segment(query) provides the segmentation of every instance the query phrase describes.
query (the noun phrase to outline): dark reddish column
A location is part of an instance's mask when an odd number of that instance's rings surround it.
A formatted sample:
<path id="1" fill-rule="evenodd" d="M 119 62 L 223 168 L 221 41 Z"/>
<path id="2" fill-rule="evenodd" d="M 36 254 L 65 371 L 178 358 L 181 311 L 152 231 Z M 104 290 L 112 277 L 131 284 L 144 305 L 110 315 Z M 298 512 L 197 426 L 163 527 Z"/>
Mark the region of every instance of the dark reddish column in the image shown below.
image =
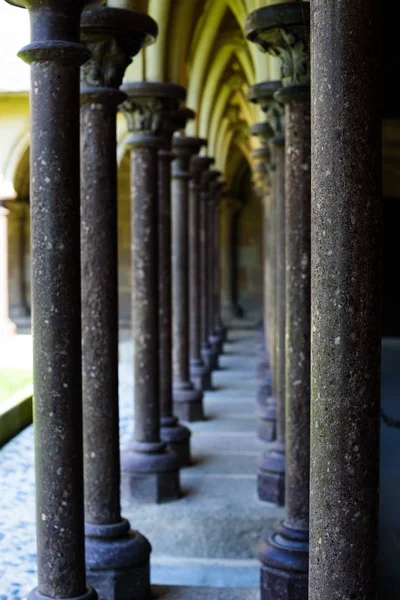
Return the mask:
<path id="1" fill-rule="evenodd" d="M 263 8 L 251 14 L 246 23 L 246 31 L 249 39 L 258 43 L 262 49 L 282 58 L 283 85 L 274 96 L 278 101 L 285 104 L 285 125 L 286 153 L 285 162 L 286 208 L 281 204 L 277 206 L 277 223 L 279 231 L 286 230 L 286 245 L 281 247 L 279 235 L 277 249 L 278 283 L 285 274 L 282 256 L 286 252 L 286 291 L 277 296 L 278 313 L 277 334 L 277 394 L 286 395 L 286 471 L 285 490 L 286 518 L 259 544 L 259 557 L 261 561 L 261 590 L 263 600 L 306 600 L 308 596 L 308 532 L 310 425 L 310 229 L 310 174 L 311 170 L 310 149 L 309 52 L 309 3 L 287 3 Z M 283 160 L 283 153 L 277 147 L 274 151 L 278 160 Z M 284 356 L 285 368 L 282 367 L 283 343 L 286 336 L 286 347 Z M 286 307 L 286 313 L 280 313 L 281 304 Z"/>
<path id="2" fill-rule="evenodd" d="M 269 142 L 273 135 L 273 130 L 268 122 L 255 123 L 251 128 L 252 135 L 258 136 L 262 145 L 258 153 L 263 152 L 262 171 L 257 175 L 264 179 L 263 186 L 265 196 L 264 203 L 264 302 L 265 348 L 264 363 L 260 371 L 260 383 L 257 393 L 257 414 L 258 418 L 257 427 L 257 433 L 259 438 L 267 442 L 275 441 L 277 434 L 276 364 L 276 342 L 277 320 L 276 301 L 277 279 L 277 257 L 276 244 L 277 238 L 276 207 L 279 200 L 276 193 L 276 169 L 271 158 L 271 152 Z M 269 501 L 278 502 L 283 502 L 283 474 L 277 477 L 272 476 L 270 492 L 266 494 Z M 261 102 L 258 91 L 260 85 L 249 88 L 249 99 L 254 102 Z M 273 103 L 273 94 L 277 87 L 271 87 L 261 95 L 265 102 Z M 262 490 L 260 496 L 264 495 L 265 485 L 259 486 Z"/>
<path id="3" fill-rule="evenodd" d="M 209 266 L 207 285 L 207 308 L 208 338 L 211 349 L 211 366 L 212 370 L 219 368 L 218 359 L 220 352 L 220 338 L 215 336 L 214 326 L 215 322 L 215 305 L 214 301 L 215 285 L 215 262 L 216 258 L 215 253 L 215 219 L 217 199 L 219 183 L 218 179 L 221 175 L 221 171 L 211 169 L 210 174 L 207 219 L 207 227 L 206 231 L 207 239 L 207 258 Z"/>
<path id="4" fill-rule="evenodd" d="M 117 207 L 116 126 L 116 107 L 126 98 L 119 90 L 125 68 L 147 40 L 151 41 L 157 33 L 156 23 L 146 15 L 128 10 L 100 7 L 83 12 L 81 23 L 81 38 L 92 52 L 92 57 L 81 69 L 81 215 L 83 398 L 86 560 L 88 581 L 95 586 L 101 596 L 117 600 L 133 593 L 148 595 L 150 590 L 150 544 L 140 533 L 130 530 L 130 523 L 120 515 L 120 498 L 119 413 L 118 408 L 118 292 Z M 113 68 L 111 77 L 106 69 Z"/>
<path id="5" fill-rule="evenodd" d="M 168 448 L 180 456 L 181 466 L 187 466 L 191 463 L 190 450 L 190 430 L 180 423 L 177 417 L 173 414 L 172 373 L 172 284 L 171 253 L 172 249 L 171 234 L 171 163 L 173 159 L 173 154 L 171 150 L 171 138 L 173 132 L 184 128 L 188 119 L 194 117 L 194 113 L 188 109 L 183 108 L 176 111 L 163 125 L 166 134 L 165 143 L 165 148 L 159 150 L 158 183 L 159 217 L 158 227 L 159 237 L 159 300 L 160 368 L 160 398 L 161 420 L 161 439 L 167 443 Z"/>
<path id="6" fill-rule="evenodd" d="M 212 280 L 211 309 L 212 319 L 210 339 L 210 343 L 216 354 L 219 355 L 223 353 L 223 344 L 226 333 L 226 329 L 222 322 L 220 311 L 220 249 L 219 245 L 220 229 L 220 214 L 221 194 L 225 184 L 221 181 L 215 181 L 213 188 L 213 200 L 211 217 L 212 221 L 211 225 L 212 229 L 212 251 L 213 255 L 212 268 L 213 275 Z"/>
<path id="7" fill-rule="evenodd" d="M 377 596 L 377 574 L 381 332 L 381 122 L 380 3 L 376 0 L 361 3 L 327 3 L 316 0 L 311 3 L 312 67 L 312 289 L 312 372 L 311 481 L 311 526 L 309 598 L 351 598 L 374 600 Z"/>
<path id="8" fill-rule="evenodd" d="M 174 160 L 172 164 L 172 275 L 173 279 L 172 290 L 173 316 L 173 397 L 175 414 L 184 421 L 195 421 L 204 419 L 203 408 L 203 395 L 201 391 L 195 388 L 190 378 L 189 363 L 189 253 L 188 220 L 190 165 L 191 157 L 198 153 L 201 147 L 205 142 L 201 138 L 176 135 L 173 139 L 173 146 Z"/>
<path id="9" fill-rule="evenodd" d="M 131 161 L 132 281 L 132 303 L 134 358 L 134 385 L 135 419 L 134 440 L 121 456 L 123 490 L 126 494 L 143 501 L 160 502 L 180 498 L 179 473 L 179 459 L 176 454 L 167 451 L 166 444 L 160 438 L 160 407 L 159 384 L 160 366 L 159 353 L 158 228 L 158 152 L 165 144 L 160 126 L 178 106 L 184 95 L 181 87 L 168 83 L 142 82 L 126 84 L 121 87 L 128 97 L 122 108 L 127 119 L 130 135 Z"/>
<path id="10" fill-rule="evenodd" d="M 80 259 L 79 98 L 79 68 L 91 55 L 79 41 L 79 24 L 84 2 L 50 0 L 45 4 L 34 0 L 20 5 L 29 7 L 31 26 L 31 43 L 20 51 L 19 56 L 31 65 L 31 89 L 30 100 L 31 116 L 30 179 L 32 260 L 32 302 L 35 444 L 38 577 L 38 587 L 31 592 L 30 599 L 59 598 L 97 598 L 97 594 L 86 586 L 84 535 L 82 415 Z"/>
<path id="11" fill-rule="evenodd" d="M 202 176 L 202 189 L 201 193 L 202 205 L 200 218 L 202 231 L 201 236 L 201 255 L 202 285 L 202 337 L 201 352 L 203 360 L 207 367 L 212 371 L 218 368 L 218 350 L 212 342 L 214 341 L 212 337 L 213 329 L 212 325 L 213 321 L 213 305 L 212 301 L 213 295 L 214 270 L 213 265 L 214 256 L 213 245 L 214 234 L 213 225 L 213 217 L 215 200 L 214 195 L 214 185 L 221 172 L 214 170 L 206 170 Z"/>
<path id="12" fill-rule="evenodd" d="M 189 278 L 190 330 L 190 376 L 196 387 L 204 391 L 212 389 L 211 370 L 204 362 L 201 353 L 201 246 L 200 239 L 201 183 L 202 173 L 214 162 L 209 157 L 193 156 L 191 162 L 191 175 L 189 195 Z"/>
<path id="13" fill-rule="evenodd" d="M 199 219 L 200 241 L 200 325 L 201 355 L 204 363 L 209 371 L 212 372 L 212 351 L 208 336 L 208 284 L 209 272 L 208 249 L 208 238 L 207 234 L 208 218 L 209 187 L 210 175 L 210 171 L 206 168 L 201 175 L 200 184 L 200 210 Z M 214 159 L 208 157 L 208 162 L 209 166 L 214 163 Z"/>

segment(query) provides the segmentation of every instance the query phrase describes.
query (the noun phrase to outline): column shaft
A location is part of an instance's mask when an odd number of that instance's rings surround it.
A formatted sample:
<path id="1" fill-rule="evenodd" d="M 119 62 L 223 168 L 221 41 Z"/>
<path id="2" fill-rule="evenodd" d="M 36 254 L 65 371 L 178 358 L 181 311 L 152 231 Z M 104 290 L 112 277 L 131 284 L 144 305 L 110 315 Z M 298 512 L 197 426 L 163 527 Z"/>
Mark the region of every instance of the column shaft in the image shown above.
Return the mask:
<path id="1" fill-rule="evenodd" d="M 195 389 L 190 377 L 189 364 L 189 323 L 193 315 L 189 314 L 189 252 L 193 252 L 193 247 L 189 245 L 189 198 L 190 162 L 193 155 L 197 154 L 204 142 L 199 138 L 176 135 L 173 139 L 174 160 L 172 164 L 172 259 L 173 281 L 173 350 L 174 372 L 173 392 L 175 413 L 183 420 L 194 421 L 203 419 L 202 393 L 200 389 Z M 190 260 L 190 266 L 192 266 L 193 255 Z"/>
<path id="2" fill-rule="evenodd" d="M 178 381 L 184 386 L 189 382 L 189 314 L 188 269 L 189 265 L 188 254 L 189 247 L 188 240 L 188 199 L 187 195 L 189 177 L 184 165 L 178 163 L 183 162 L 175 160 L 172 178 L 172 257 L 173 279 L 173 352 L 174 378 L 175 386 Z"/>
<path id="3" fill-rule="evenodd" d="M 171 252 L 172 248 L 171 237 L 171 162 L 174 156 L 170 150 L 171 143 L 169 138 L 165 149 L 159 151 L 158 174 L 158 211 L 159 215 L 158 226 L 159 278 L 159 335 L 160 385 L 161 435 L 161 439 L 166 442 L 169 449 L 179 455 L 182 467 L 191 463 L 190 450 L 190 432 L 188 428 L 179 423 L 178 419 L 173 415 L 172 370 L 172 287 Z"/>
<path id="4" fill-rule="evenodd" d="M 172 345 L 172 300 L 171 295 L 172 289 L 171 272 L 171 169 L 172 153 L 168 150 L 160 150 L 158 161 L 158 209 L 159 213 L 158 230 L 159 276 L 159 349 L 160 371 L 160 400 L 161 420 L 162 424 L 173 418 L 172 397 L 172 361 L 171 357 Z"/>
<path id="5" fill-rule="evenodd" d="M 310 136 L 310 106 L 309 97 L 304 100 L 292 100 L 286 107 L 286 142 L 287 146 L 286 163 L 286 272 L 287 276 L 286 289 L 286 354 L 284 336 L 282 348 L 284 354 L 280 366 L 285 386 L 285 357 L 286 359 L 286 405 L 287 409 L 286 422 L 286 490 L 287 524 L 298 529 L 308 529 L 309 506 L 309 482 L 310 376 L 310 278 L 311 228 L 310 213 L 311 209 L 310 194 L 311 157 Z M 283 315 L 283 323 L 279 325 L 285 330 L 285 315 Z"/>
<path id="6" fill-rule="evenodd" d="M 204 170 L 210 163 L 210 159 L 206 157 L 194 156 L 191 161 L 191 172 L 192 178 L 190 182 L 189 197 L 189 305 L 190 319 L 190 373 L 192 380 L 197 388 L 204 391 L 212 389 L 211 376 L 211 371 L 204 363 L 201 354 L 201 253 L 200 231 L 201 189 L 200 183 L 201 175 Z"/>
<path id="7" fill-rule="evenodd" d="M 189 285 L 190 307 L 190 359 L 192 363 L 202 363 L 200 352 L 200 304 L 199 289 L 200 254 L 199 231 L 199 217 L 200 213 L 199 194 L 199 188 L 197 183 L 192 179 L 190 183 L 189 198 Z"/>
<path id="8" fill-rule="evenodd" d="M 116 193 L 117 181 L 115 156 L 116 142 L 116 102 L 123 99 L 123 95 L 115 92 L 115 103 L 96 97 L 94 92 L 83 97 L 81 112 L 81 212 L 82 305 L 83 395 L 85 487 L 85 521 L 95 524 L 111 524 L 120 522 L 119 484 L 120 476 L 119 445 L 118 375 L 118 341 L 117 214 Z"/>
<path id="9" fill-rule="evenodd" d="M 31 151 L 30 168 L 32 266 L 32 315 L 33 345 L 36 493 L 38 564 L 38 590 L 31 595 L 57 598 L 75 598 L 86 594 L 84 542 L 81 350 L 79 137 L 79 67 L 90 55 L 79 43 L 79 19 L 83 3 L 49 3 L 43 11 L 40 1 L 29 5 L 31 21 L 31 43 L 18 54 L 31 65 Z"/>
<path id="10" fill-rule="evenodd" d="M 312 47 L 312 350 L 311 505 L 310 599 L 331 598 L 350 598 L 375 599 L 377 591 L 376 565 L 378 534 L 379 435 L 381 324 L 381 171 L 380 32 L 379 1 L 367 0 L 361 8 L 353 3 L 326 4 L 320 0 L 311 3 Z"/>
<path id="11" fill-rule="evenodd" d="M 157 210 L 157 147 L 139 146 L 131 148 L 131 196 L 132 281 L 132 307 L 133 335 L 135 347 L 134 374 L 135 386 L 135 430 L 134 437 L 137 442 L 150 443 L 160 443 L 159 426 L 160 419 L 159 396 L 159 370 L 158 345 L 159 333 L 158 310 L 158 233 Z"/>

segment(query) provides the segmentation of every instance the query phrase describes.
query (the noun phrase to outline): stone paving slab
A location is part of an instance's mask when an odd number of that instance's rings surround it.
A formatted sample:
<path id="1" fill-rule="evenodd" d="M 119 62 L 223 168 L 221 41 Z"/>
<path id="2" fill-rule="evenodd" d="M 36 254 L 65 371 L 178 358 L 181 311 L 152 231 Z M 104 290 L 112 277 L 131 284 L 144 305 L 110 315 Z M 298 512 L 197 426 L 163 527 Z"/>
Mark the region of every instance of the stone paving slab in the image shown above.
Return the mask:
<path id="1" fill-rule="evenodd" d="M 193 455 L 199 459 L 198 466 L 182 471 L 182 484 L 187 493 L 179 502 L 150 507 L 132 505 L 127 511 L 134 527 L 148 533 L 154 548 L 153 557 L 160 559 L 191 555 L 197 561 L 193 566 L 194 580 L 215 585 L 233 581 L 227 565 L 209 570 L 201 561 L 220 557 L 227 558 L 254 559 L 255 546 L 262 529 L 283 515 L 269 505 L 259 502 L 256 496 L 254 461 L 258 452 L 265 447 L 250 431 L 231 432 L 241 422 L 239 408 L 232 405 L 237 401 L 241 407 L 245 401 L 250 409 L 255 397 L 255 384 L 254 333 L 233 332 L 233 344 L 225 345 L 229 354 L 221 360 L 222 369 L 215 373 L 214 380 L 221 391 L 209 392 L 204 403 L 215 413 L 215 420 L 206 421 L 193 433 Z M 0 450 L 0 600 L 22 600 L 37 583 L 35 513 L 35 491 L 33 461 L 33 430 L 32 425 Z M 131 439 L 133 426 L 133 389 L 132 344 L 128 340 L 121 343 L 120 384 L 120 420 L 121 448 Z M 221 424 L 227 415 L 234 414 L 228 427 L 215 428 L 217 417 Z M 162 574 L 168 567 L 155 564 L 154 573 Z M 251 571 L 246 581 L 254 581 L 256 571 L 254 564 Z M 216 598 L 214 591 L 199 597 Z M 187 582 L 190 570 L 186 570 L 182 582 Z M 236 596 L 220 596 L 234 600 Z M 224 402 L 228 410 L 224 416 Z M 254 421 L 246 418 L 247 425 Z M 183 518 L 177 526 L 180 514 Z M 242 358 L 240 352 L 248 354 Z M 226 534 L 220 534 L 226 527 Z"/>

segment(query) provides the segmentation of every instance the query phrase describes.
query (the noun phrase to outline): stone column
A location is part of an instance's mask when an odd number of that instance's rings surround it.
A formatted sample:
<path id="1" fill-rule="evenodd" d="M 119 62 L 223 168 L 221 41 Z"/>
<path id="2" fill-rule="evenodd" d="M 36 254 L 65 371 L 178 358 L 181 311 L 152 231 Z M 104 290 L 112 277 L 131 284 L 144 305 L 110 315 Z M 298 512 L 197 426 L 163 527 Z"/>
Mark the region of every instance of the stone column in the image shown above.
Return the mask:
<path id="1" fill-rule="evenodd" d="M 125 69 L 144 43 L 155 38 L 157 31 L 156 23 L 149 17 L 133 11 L 103 7 L 83 11 L 81 22 L 81 39 L 92 53 L 92 57 L 81 69 L 81 250 L 82 292 L 82 350 L 85 505 L 86 559 L 88 581 L 95 586 L 102 598 L 117 599 L 136 594 L 146 596 L 150 593 L 149 543 L 140 533 L 130 530 L 130 523 L 120 515 L 120 473 L 118 387 L 118 264 L 117 219 L 116 109 L 126 96 L 119 91 Z"/>
<path id="2" fill-rule="evenodd" d="M 279 201 L 276 192 L 276 182 L 275 166 L 271 160 L 271 153 L 269 142 L 274 133 L 268 121 L 254 124 L 251 128 L 252 135 L 258 136 L 260 140 L 264 154 L 264 188 L 265 192 L 264 211 L 264 308 L 265 342 L 267 365 L 263 372 L 257 395 L 258 411 L 257 435 L 260 439 L 267 442 L 274 441 L 277 437 L 277 428 L 280 436 L 284 435 L 284 398 L 277 409 L 276 388 L 277 382 L 277 362 L 276 358 L 277 336 L 277 311 L 276 292 L 278 287 L 277 268 L 277 241 L 278 237 L 277 220 L 277 205 Z M 260 499 L 278 503 L 283 503 L 284 490 L 283 486 L 284 474 L 284 464 L 280 461 L 281 471 L 275 476 L 276 468 L 275 461 L 272 479 L 268 476 L 268 469 L 264 472 L 262 459 L 259 470 L 258 485 L 258 491 Z M 249 87 L 249 99 L 254 102 L 261 103 L 259 85 Z M 261 97 L 272 102 L 276 87 L 265 91 Z M 271 188 L 268 199 L 266 195 L 267 186 Z M 279 425 L 277 413 L 279 413 Z"/>
<path id="3" fill-rule="evenodd" d="M 200 202 L 200 224 L 199 226 L 200 232 L 200 321 L 201 355 L 204 363 L 209 371 L 212 372 L 212 352 L 208 337 L 208 284 L 209 272 L 208 249 L 207 242 L 208 238 L 207 234 L 208 218 L 209 186 L 210 172 L 207 168 L 201 175 Z M 209 165 L 214 164 L 214 159 L 208 158 Z"/>
<path id="4" fill-rule="evenodd" d="M 158 231 L 158 151 L 164 147 L 165 141 L 161 134 L 161 123 L 169 117 L 184 97 L 181 87 L 169 83 L 142 82 L 125 84 L 121 88 L 128 97 L 121 107 L 127 119 L 130 136 L 129 142 L 131 149 L 131 180 L 132 310 L 134 354 L 134 385 L 135 419 L 134 440 L 121 456 L 123 493 L 143 501 L 161 502 L 180 498 L 179 473 L 179 457 L 167 450 L 165 442 L 160 440 L 159 352 Z"/>
<path id="5" fill-rule="evenodd" d="M 208 224 L 207 229 L 207 240 L 209 271 L 207 296 L 208 308 L 208 337 L 212 352 L 212 369 L 219 369 L 218 359 L 220 352 L 220 338 L 215 336 L 215 305 L 214 301 L 215 287 L 215 263 L 216 259 L 215 250 L 215 229 L 216 209 L 218 201 L 218 191 L 220 183 L 218 180 L 222 173 L 217 170 L 210 170 L 209 197 L 207 219 Z"/>
<path id="6" fill-rule="evenodd" d="M 187 466 L 191 463 L 190 446 L 190 430 L 179 422 L 178 418 L 173 414 L 172 373 L 172 306 L 171 255 L 172 251 L 171 234 L 171 163 L 174 157 L 171 148 L 172 136 L 173 132 L 185 128 L 187 120 L 195 117 L 194 112 L 186 108 L 181 108 L 163 124 L 166 135 L 165 149 L 159 150 L 158 181 L 159 220 L 158 226 L 159 260 L 159 322 L 160 344 L 159 352 L 160 362 L 160 398 L 161 420 L 161 439 L 167 443 L 167 447 L 180 456 L 181 466 Z"/>
<path id="7" fill-rule="evenodd" d="M 9 212 L 7 208 L 0 204 L 0 338 L 2 339 L 3 343 L 15 333 L 15 326 L 9 318 L 9 304 L 8 281 L 8 242 L 7 221 Z"/>
<path id="8" fill-rule="evenodd" d="M 285 381 L 278 376 L 286 395 L 286 464 L 285 501 L 287 512 L 286 518 L 259 544 L 259 557 L 261 561 L 261 582 L 262 598 L 270 600 L 306 600 L 308 596 L 308 543 L 310 414 L 309 416 L 310 379 L 310 161 L 309 38 L 309 3 L 287 3 L 263 8 L 251 14 L 246 23 L 247 36 L 266 52 L 280 56 L 282 63 L 282 87 L 274 94 L 277 100 L 286 105 L 285 127 L 286 149 L 285 173 L 286 187 L 286 316 L 284 324 L 279 318 L 278 330 L 286 328 L 286 347 L 285 351 L 286 373 Z M 278 220 L 282 228 L 284 221 L 284 209 L 280 206 Z"/>
<path id="9" fill-rule="evenodd" d="M 381 313 L 381 122 L 380 3 L 376 0 L 368 0 L 360 7 L 346 2 L 333 5 L 316 0 L 311 3 L 312 67 L 312 255 L 312 352 L 311 499 L 311 529 L 309 598 L 356 598 L 374 600 L 377 593 L 378 500 L 379 468 Z"/>
<path id="10" fill-rule="evenodd" d="M 200 138 L 175 135 L 172 143 L 174 158 L 172 165 L 172 275 L 173 279 L 172 290 L 173 318 L 173 394 L 174 410 L 177 416 L 185 421 L 195 421 L 204 419 L 203 408 L 203 395 L 201 391 L 195 388 L 190 378 L 189 367 L 189 263 L 188 255 L 189 249 L 188 218 L 190 167 L 191 157 L 198 153 L 200 149 L 206 142 Z"/>
<path id="11" fill-rule="evenodd" d="M 212 244 L 213 260 L 212 264 L 213 272 L 213 284 L 211 300 L 212 312 L 212 329 L 210 337 L 210 342 L 217 355 L 223 354 L 223 343 L 226 336 L 226 329 L 222 321 L 220 310 L 220 225 L 221 195 L 225 184 L 221 181 L 216 181 L 213 188 L 214 198 L 212 217 Z"/>
<path id="12" fill-rule="evenodd" d="M 221 235 L 221 308 L 222 316 L 227 320 L 231 318 L 235 315 L 232 293 L 233 270 L 232 249 L 231 247 L 232 241 L 231 231 L 233 226 L 235 212 L 241 206 L 239 202 L 227 194 L 224 198 L 222 204 Z"/>
<path id="13" fill-rule="evenodd" d="M 205 363 L 211 371 L 219 368 L 218 361 L 219 352 L 213 337 L 213 313 L 214 265 L 214 226 L 215 188 L 216 180 L 220 175 L 220 171 L 215 170 L 205 171 L 203 203 L 206 202 L 206 210 L 204 216 L 204 247 L 205 273 L 205 277 L 204 281 L 205 285 L 204 291 L 205 299 L 205 311 L 204 315 L 207 334 L 207 343 L 202 349 L 202 356 Z"/>
<path id="14" fill-rule="evenodd" d="M 199 156 L 193 156 L 191 162 L 191 176 L 189 198 L 189 282 L 190 308 L 190 375 L 197 388 L 203 391 L 212 390 L 211 371 L 205 364 L 201 355 L 201 280 L 200 276 L 201 266 L 200 256 L 201 252 L 200 238 L 201 182 L 202 175 L 207 168 L 212 164 L 213 160 L 207 157 Z"/>
<path id="15" fill-rule="evenodd" d="M 84 534 L 82 412 L 80 262 L 79 95 L 79 66 L 90 57 L 90 53 L 79 41 L 79 21 L 84 2 L 50 0 L 45 4 L 40 0 L 17 3 L 29 8 L 31 27 L 31 43 L 20 51 L 19 56 L 31 65 L 31 90 L 30 101 L 31 121 L 30 176 L 32 261 L 32 309 L 35 443 L 38 585 L 30 594 L 31 599 L 64 598 L 97 599 L 97 593 L 86 586 Z"/>

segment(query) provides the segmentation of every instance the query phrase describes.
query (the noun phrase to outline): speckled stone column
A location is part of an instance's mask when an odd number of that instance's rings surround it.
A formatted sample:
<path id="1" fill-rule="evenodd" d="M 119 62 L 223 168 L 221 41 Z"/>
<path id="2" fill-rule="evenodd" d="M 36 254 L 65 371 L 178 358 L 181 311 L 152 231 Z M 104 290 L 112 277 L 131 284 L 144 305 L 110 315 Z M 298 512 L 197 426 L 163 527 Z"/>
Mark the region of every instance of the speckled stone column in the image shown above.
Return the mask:
<path id="1" fill-rule="evenodd" d="M 219 368 L 218 359 L 219 355 L 218 342 L 213 335 L 214 309 L 213 301 L 214 287 L 214 262 L 215 258 L 214 249 L 214 229 L 215 195 L 217 180 L 220 176 L 221 172 L 217 170 L 211 170 L 206 172 L 207 177 L 206 190 L 206 197 L 207 209 L 205 217 L 206 221 L 205 228 L 205 243 L 207 266 L 206 289 L 205 288 L 206 304 L 206 321 L 208 346 L 203 359 L 212 371 Z"/>
<path id="2" fill-rule="evenodd" d="M 259 137 L 265 157 L 263 163 L 263 172 L 265 195 L 267 190 L 267 171 L 270 176 L 271 188 L 267 204 L 265 198 L 264 207 L 264 253 L 265 257 L 264 268 L 264 297 L 265 346 L 267 363 L 263 372 L 257 394 L 257 434 L 260 439 L 267 442 L 273 442 L 277 436 L 276 361 L 276 339 L 277 321 L 276 300 L 277 278 L 277 251 L 276 244 L 278 232 L 276 220 L 278 199 L 275 192 L 275 167 L 271 162 L 271 152 L 269 146 L 269 141 L 273 135 L 273 130 L 268 122 L 255 123 L 251 128 L 251 134 Z M 277 476 L 273 475 L 271 482 L 272 486 L 271 491 L 266 491 L 263 476 L 259 480 L 258 486 L 260 498 L 279 503 L 283 501 L 283 473 Z M 261 102 L 257 90 L 257 85 L 249 88 L 249 99 L 254 102 Z M 270 90 L 265 101 L 273 102 L 273 90 Z M 260 97 L 264 99 L 265 93 Z"/>
<path id="3" fill-rule="evenodd" d="M 380 21 L 378 0 L 368 0 L 360 6 L 355 3 L 330 3 L 315 0 L 311 3 L 312 67 L 312 281 L 312 352 L 311 501 L 311 528 L 309 600 L 325 598 L 347 598 L 375 600 L 377 593 L 377 574 L 379 457 L 381 332 L 381 188 Z"/>
<path id="4" fill-rule="evenodd" d="M 171 140 L 173 132 L 184 128 L 188 119 L 194 118 L 194 113 L 186 108 L 179 109 L 162 124 L 165 132 L 165 147 L 159 151 L 158 176 L 158 191 L 159 213 L 158 231 L 159 253 L 159 323 L 160 345 L 159 349 L 160 365 L 160 399 L 161 421 L 161 439 L 167 443 L 167 447 L 178 455 L 182 466 L 187 466 L 191 463 L 190 444 L 191 431 L 180 422 L 173 412 L 172 375 L 172 307 L 171 254 L 172 250 L 171 235 L 171 163 L 174 157 L 171 148 Z"/>
<path id="5" fill-rule="evenodd" d="M 261 580 L 262 598 L 270 600 L 306 600 L 308 596 L 308 547 L 310 412 L 310 255 L 311 248 L 310 223 L 310 163 L 309 32 L 309 3 L 287 3 L 263 8 L 251 14 L 246 23 L 247 38 L 258 43 L 264 51 L 280 56 L 282 61 L 282 86 L 275 94 L 276 99 L 285 105 L 285 126 L 286 148 L 285 171 L 286 195 L 286 299 L 283 290 L 277 297 L 278 312 L 277 361 L 277 395 L 286 395 L 286 471 L 285 490 L 286 518 L 271 534 L 261 541 L 258 552 L 261 563 Z M 284 263 L 280 260 L 285 249 L 280 245 L 278 235 L 278 280 L 285 276 Z M 285 209 L 282 203 L 278 207 L 278 222 L 281 231 L 285 229 Z M 286 328 L 285 375 L 282 353 Z M 279 160 L 283 160 L 283 152 L 276 152 L 282 143 L 274 151 Z M 279 312 L 286 302 L 286 315 Z"/>
<path id="6" fill-rule="evenodd" d="M 175 414 L 184 421 L 196 421 L 204 419 L 203 406 L 203 395 L 201 391 L 195 388 L 190 378 L 189 363 L 189 264 L 188 214 L 189 198 L 190 163 L 191 157 L 198 153 L 205 141 L 200 138 L 181 135 L 174 135 L 172 144 L 174 156 L 172 166 L 172 276 L 173 280 L 172 289 L 173 321 L 173 398 Z"/>
<path id="7" fill-rule="evenodd" d="M 126 98 L 119 90 L 126 67 L 147 41 L 153 41 L 157 33 L 156 23 L 146 15 L 128 10 L 99 7 L 84 11 L 81 21 L 81 39 L 92 53 L 92 57 L 81 69 L 81 226 L 82 298 L 82 349 L 85 519 L 87 579 L 103 598 L 119 600 L 128 596 L 147 596 L 150 590 L 150 544 L 140 533 L 130 530 L 130 523 L 120 515 L 120 498 L 119 415 L 118 406 L 118 277 L 117 224 L 116 107 Z"/>
<path id="8" fill-rule="evenodd" d="M 41 0 L 18 4 L 29 7 L 31 26 L 31 43 L 20 51 L 19 56 L 31 65 L 31 118 L 30 177 L 32 264 L 32 307 L 35 443 L 38 587 L 29 594 L 31 599 L 64 598 L 96 599 L 98 594 L 86 586 L 84 535 L 81 351 L 79 156 L 79 68 L 91 55 L 79 42 L 79 22 L 84 3 L 72 0 L 63 2 L 50 0 L 44 6 Z"/>
<path id="9" fill-rule="evenodd" d="M 189 198 L 189 243 L 190 247 L 189 256 L 189 285 L 190 307 L 190 376 L 196 387 L 204 391 L 212 389 L 211 370 L 205 364 L 201 355 L 201 283 L 200 272 L 201 266 L 200 255 L 201 251 L 200 240 L 200 226 L 201 178 L 204 171 L 212 164 L 213 160 L 207 157 L 199 156 L 193 156 L 191 162 L 191 174 Z"/>
<path id="10" fill-rule="evenodd" d="M 167 450 L 165 442 L 160 440 L 159 351 L 158 232 L 158 152 L 165 144 L 160 126 L 178 106 L 185 94 L 181 87 L 169 83 L 141 82 L 125 84 L 121 88 L 128 97 L 121 107 L 127 119 L 130 134 L 129 143 L 131 148 L 132 302 L 134 357 L 134 387 L 135 417 L 134 440 L 121 456 L 123 493 L 143 501 L 160 502 L 180 498 L 179 473 L 180 462 L 177 455 Z"/>
<path id="11" fill-rule="evenodd" d="M 203 171 L 201 178 L 200 197 L 200 268 L 200 303 L 201 355 L 204 363 L 210 372 L 212 371 L 212 351 L 208 336 L 208 281 L 210 268 L 208 258 L 207 234 L 209 191 L 210 172 L 208 169 Z M 209 158 L 209 165 L 214 164 L 214 159 Z"/>
<path id="12" fill-rule="evenodd" d="M 220 231 L 221 194 L 225 184 L 221 181 L 215 181 L 213 188 L 213 198 L 212 213 L 211 217 L 212 221 L 212 248 L 213 256 L 212 267 L 213 273 L 211 302 L 212 320 L 212 327 L 210 335 L 210 343 L 216 354 L 219 355 L 223 353 L 223 343 L 226 336 L 226 329 L 222 322 L 220 310 L 220 249 L 219 245 Z"/>

